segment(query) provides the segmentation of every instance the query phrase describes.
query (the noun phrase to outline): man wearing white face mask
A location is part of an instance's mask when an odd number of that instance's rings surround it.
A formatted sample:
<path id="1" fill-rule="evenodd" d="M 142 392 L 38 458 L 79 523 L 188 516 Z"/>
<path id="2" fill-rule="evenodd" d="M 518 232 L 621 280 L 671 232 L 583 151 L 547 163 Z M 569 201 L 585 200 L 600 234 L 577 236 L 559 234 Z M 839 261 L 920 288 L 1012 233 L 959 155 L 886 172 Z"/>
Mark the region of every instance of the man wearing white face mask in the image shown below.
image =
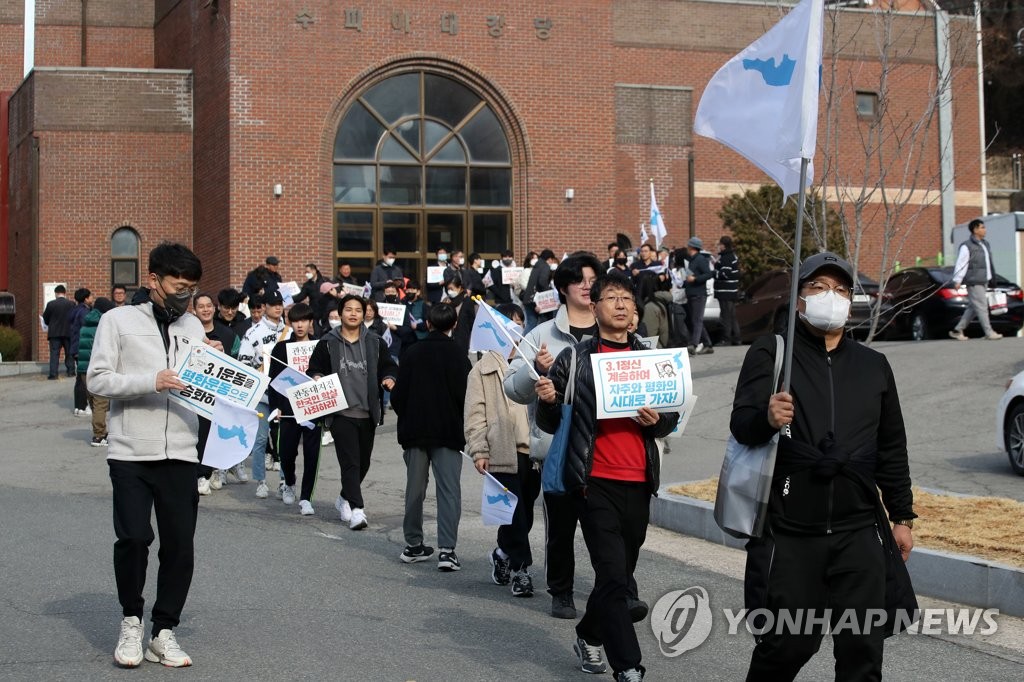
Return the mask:
<path id="1" fill-rule="evenodd" d="M 371 287 L 371 297 L 376 301 L 381 303 L 384 299 L 384 289 L 390 281 L 403 280 L 403 273 L 400 267 L 395 264 L 396 258 L 396 253 L 393 248 L 385 247 L 382 260 L 376 265 L 371 273 L 370 281 Z"/>
<path id="2" fill-rule="evenodd" d="M 729 429 L 740 443 L 758 446 L 787 425 L 792 432 L 780 438 L 765 535 L 748 543 L 745 581 L 746 609 L 766 609 L 778 618 L 780 610 L 799 608 L 824 622 L 807 634 L 775 628 L 757 637 L 747 679 L 792 679 L 818 649 L 830 618 L 822 616 L 830 609 L 837 679 L 862 680 L 881 679 L 883 642 L 893 624 L 870 619 L 868 614 L 886 612 L 887 574 L 899 559 L 906 561 L 913 546 L 913 503 L 904 424 L 893 373 L 885 356 L 845 335 L 854 281 L 853 267 L 843 259 L 827 251 L 806 259 L 799 269 L 798 323 L 792 340 L 793 358 L 790 392 L 779 392 L 772 386 L 776 340 L 770 335 L 757 340 L 747 352 L 737 385 Z M 913 596 L 908 576 L 901 585 Z M 840 618 L 848 619 L 845 628 L 835 627 Z"/>

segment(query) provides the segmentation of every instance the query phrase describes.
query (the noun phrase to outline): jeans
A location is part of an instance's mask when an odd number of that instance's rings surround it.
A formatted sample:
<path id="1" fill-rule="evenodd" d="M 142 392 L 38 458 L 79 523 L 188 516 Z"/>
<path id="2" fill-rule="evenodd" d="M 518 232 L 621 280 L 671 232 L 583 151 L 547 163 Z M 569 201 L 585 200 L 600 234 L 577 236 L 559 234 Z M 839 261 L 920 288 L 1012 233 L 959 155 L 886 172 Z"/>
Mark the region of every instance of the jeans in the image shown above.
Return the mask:
<path id="1" fill-rule="evenodd" d="M 694 345 L 702 343 L 702 336 L 704 331 L 703 322 L 707 297 L 705 296 L 692 296 L 688 295 L 687 306 L 688 318 L 690 325 L 691 341 Z"/>
<path id="2" fill-rule="evenodd" d="M 260 401 L 256 409 L 264 416 L 259 418 L 258 430 L 252 451 L 252 478 L 256 481 L 264 481 L 266 477 L 266 462 L 265 460 L 267 445 L 269 437 L 269 422 L 266 418 L 270 411 L 268 399 L 265 395 Z"/>

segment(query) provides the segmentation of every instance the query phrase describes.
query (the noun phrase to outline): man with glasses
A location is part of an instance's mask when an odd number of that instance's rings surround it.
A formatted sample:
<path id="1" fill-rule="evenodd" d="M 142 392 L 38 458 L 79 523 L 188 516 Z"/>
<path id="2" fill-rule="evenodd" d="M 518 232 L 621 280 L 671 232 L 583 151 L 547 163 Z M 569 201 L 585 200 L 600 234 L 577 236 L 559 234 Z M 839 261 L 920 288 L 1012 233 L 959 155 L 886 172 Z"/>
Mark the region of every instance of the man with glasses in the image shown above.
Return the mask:
<path id="1" fill-rule="evenodd" d="M 575 504 L 596 577 L 583 618 L 577 624 L 574 648 L 584 673 L 603 673 L 606 668 L 599 649 L 603 645 L 616 680 L 640 681 L 644 675 L 639 644 L 628 604 L 639 551 L 644 542 L 649 519 L 649 500 L 659 487 L 660 459 L 655 439 L 669 435 L 679 419 L 676 412 L 659 413 L 648 407 L 640 407 L 636 416 L 598 420 L 596 414 L 597 396 L 591 361 L 592 354 L 645 350 L 639 338 L 628 332 L 636 306 L 628 280 L 617 272 L 598 277 L 589 291 L 600 335 L 576 345 L 571 425 L 564 474 L 567 497 Z M 572 350 L 567 348 L 558 355 L 547 376 L 536 382 L 538 426 L 553 435 L 561 420 L 561 403 L 571 374 Z"/>
<path id="2" fill-rule="evenodd" d="M 881 680 L 884 628 L 868 617 L 877 608 L 883 614 L 886 605 L 887 551 L 900 552 L 905 562 L 912 548 L 913 504 L 904 425 L 893 373 L 885 356 L 845 335 L 854 281 L 853 267 L 837 255 L 825 252 L 806 259 L 799 269 L 798 323 L 792 340 L 793 359 L 790 391 L 780 393 L 773 383 L 776 342 L 773 336 L 760 337 L 748 350 L 738 379 L 730 425 L 732 433 L 740 443 L 759 446 L 787 425 L 791 434 L 780 439 L 765 536 L 748 541 L 745 583 L 746 606 L 749 611 L 767 609 L 778 620 L 780 609 L 822 619 L 830 610 L 837 680 Z M 777 628 L 757 636 L 747 680 L 792 680 L 820 646 L 826 622 L 817 631 L 805 634 Z M 836 627 L 837 621 L 851 617 L 844 628 Z"/>
<path id="3" fill-rule="evenodd" d="M 114 571 L 123 617 L 114 659 L 122 667 L 137 667 L 144 658 L 173 668 L 191 665 L 191 658 L 180 648 L 173 633 L 188 594 L 194 568 L 194 540 L 198 503 L 196 480 L 198 419 L 195 413 L 169 399 L 169 390 L 186 388 L 174 370 L 205 336 L 203 325 L 186 310 L 203 272 L 199 259 L 184 245 L 163 243 L 149 254 L 148 301 L 112 309 L 99 319 L 86 381 L 92 393 L 112 400 L 108 432 L 108 463 L 113 491 L 114 549 Z M 152 638 L 143 652 L 143 591 L 150 543 L 155 539 L 150 520 L 154 507 L 160 536 L 159 567 L 155 602 L 152 611 Z"/>
<path id="4" fill-rule="evenodd" d="M 579 251 L 560 263 L 553 276 L 561 304 L 553 319 L 540 324 L 525 334 L 526 342 L 519 344 L 520 352 L 512 359 L 504 380 L 504 391 L 512 401 L 527 405 L 530 425 L 530 457 L 535 462 L 543 462 L 551 445 L 551 436 L 541 430 L 536 421 L 535 375 L 546 376 L 558 353 L 572 345 L 596 335 L 597 329 L 590 301 L 591 285 L 604 270 L 594 254 Z M 557 618 L 573 619 L 577 617 L 573 595 L 575 564 L 575 536 L 578 519 L 576 507 L 566 496 L 545 493 L 543 497 L 546 529 L 546 579 L 548 592 L 552 595 L 551 615 Z M 541 263 L 536 267 L 548 267 Z M 540 349 L 535 355 L 533 348 Z"/>

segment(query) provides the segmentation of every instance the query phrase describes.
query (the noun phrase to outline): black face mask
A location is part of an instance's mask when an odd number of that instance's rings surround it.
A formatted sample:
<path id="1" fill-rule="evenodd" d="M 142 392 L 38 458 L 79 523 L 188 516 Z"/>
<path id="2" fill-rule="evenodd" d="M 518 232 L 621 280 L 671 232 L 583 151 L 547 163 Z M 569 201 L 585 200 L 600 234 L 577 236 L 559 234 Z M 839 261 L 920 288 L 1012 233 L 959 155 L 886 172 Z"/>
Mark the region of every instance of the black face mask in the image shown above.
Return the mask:
<path id="1" fill-rule="evenodd" d="M 615 260 L 615 264 L 623 266 L 627 264 L 628 260 L 627 258 L 616 258 Z"/>
<path id="2" fill-rule="evenodd" d="M 418 292 L 407 292 L 406 296 L 406 300 L 409 301 L 415 301 L 418 296 Z"/>
<path id="3" fill-rule="evenodd" d="M 163 299 L 162 306 L 155 304 L 154 308 L 162 307 L 165 311 L 168 319 L 168 324 L 178 319 L 187 312 L 188 307 L 191 297 L 191 293 L 186 292 L 180 295 L 170 294 L 163 290 L 162 285 L 158 285 L 157 290 Z"/>
<path id="4" fill-rule="evenodd" d="M 398 303 L 398 296 L 396 295 L 389 295 L 385 296 L 384 301 L 388 303 Z"/>

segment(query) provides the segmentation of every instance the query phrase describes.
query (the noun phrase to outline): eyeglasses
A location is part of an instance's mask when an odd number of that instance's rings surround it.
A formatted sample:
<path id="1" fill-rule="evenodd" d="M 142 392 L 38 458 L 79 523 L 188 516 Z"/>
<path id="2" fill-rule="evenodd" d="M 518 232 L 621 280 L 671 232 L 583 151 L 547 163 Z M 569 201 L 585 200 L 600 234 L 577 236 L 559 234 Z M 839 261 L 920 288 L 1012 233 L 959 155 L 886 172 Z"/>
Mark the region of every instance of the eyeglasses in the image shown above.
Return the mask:
<path id="1" fill-rule="evenodd" d="M 600 301 L 610 301 L 616 308 L 620 305 L 627 306 L 631 304 L 635 304 L 635 299 L 627 296 L 606 296 L 597 300 Z"/>
<path id="2" fill-rule="evenodd" d="M 571 282 L 570 286 L 574 286 L 580 289 L 587 290 L 591 289 L 597 279 L 591 279 L 578 282 L 572 283 Z"/>
<path id="3" fill-rule="evenodd" d="M 184 285 L 180 285 L 172 290 L 171 295 L 179 298 L 194 297 L 199 291 L 198 285 L 189 287 Z M 161 287 L 162 285 L 162 279 L 161 281 Z"/>
<path id="4" fill-rule="evenodd" d="M 812 280 L 804 284 L 804 288 L 816 295 L 824 293 L 828 291 L 832 291 L 844 298 L 851 298 L 852 293 L 850 289 L 844 285 L 839 285 L 831 287 L 822 282 Z"/>

